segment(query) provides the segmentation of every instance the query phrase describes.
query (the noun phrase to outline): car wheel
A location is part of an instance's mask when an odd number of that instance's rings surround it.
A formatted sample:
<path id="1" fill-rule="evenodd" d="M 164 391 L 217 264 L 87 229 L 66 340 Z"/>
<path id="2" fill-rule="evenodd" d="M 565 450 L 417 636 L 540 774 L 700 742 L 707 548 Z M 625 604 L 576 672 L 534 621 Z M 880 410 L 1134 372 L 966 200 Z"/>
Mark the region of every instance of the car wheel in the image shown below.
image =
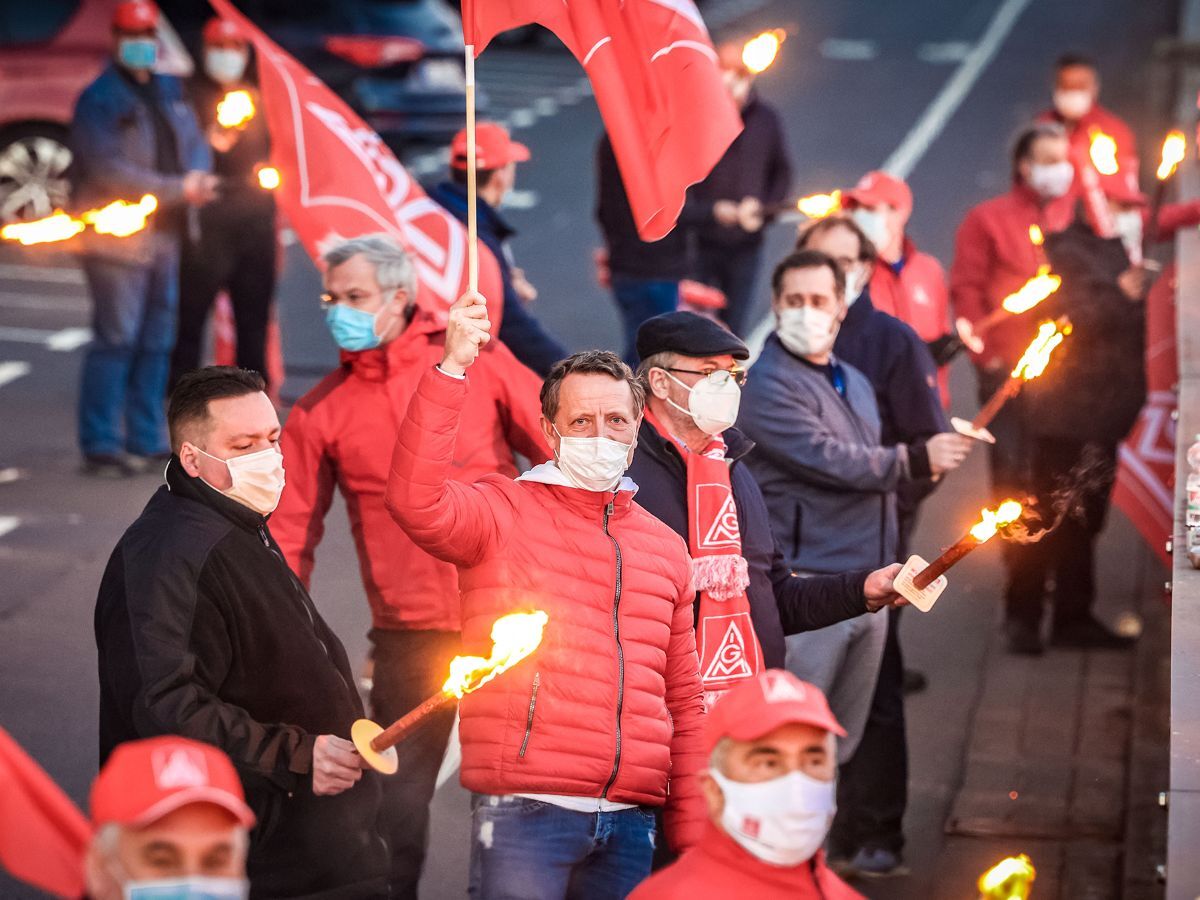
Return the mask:
<path id="1" fill-rule="evenodd" d="M 58 125 L 30 123 L 0 130 L 0 223 L 40 218 L 66 206 L 70 190 L 67 172 L 73 157 L 68 145 L 66 129 Z"/>

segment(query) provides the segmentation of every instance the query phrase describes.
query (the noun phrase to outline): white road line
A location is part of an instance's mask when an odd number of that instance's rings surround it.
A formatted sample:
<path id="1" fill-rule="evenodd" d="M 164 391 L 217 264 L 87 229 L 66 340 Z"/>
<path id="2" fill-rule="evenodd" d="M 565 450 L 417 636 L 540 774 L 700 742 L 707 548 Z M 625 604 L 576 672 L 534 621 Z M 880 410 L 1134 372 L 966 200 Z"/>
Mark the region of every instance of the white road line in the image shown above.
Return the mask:
<path id="1" fill-rule="evenodd" d="M 917 51 L 917 57 L 920 61 L 933 64 L 962 63 L 971 53 L 971 45 L 965 41 L 950 41 L 948 42 L 933 42 L 920 45 Z"/>
<path id="2" fill-rule="evenodd" d="M 0 362 L 0 386 L 6 385 L 26 375 L 30 372 L 32 367 L 29 363 L 21 361 L 9 361 L 7 362 Z"/>
<path id="3" fill-rule="evenodd" d="M 59 266 L 37 266 L 18 264 L 0 264 L 0 279 L 5 279 L 70 284 L 85 284 L 84 277 L 82 271 L 78 269 Z"/>
<path id="4" fill-rule="evenodd" d="M 77 313 L 90 311 L 90 301 L 85 297 L 77 295 L 47 295 L 0 292 L 0 308 L 23 309 L 63 313 Z"/>
<path id="5" fill-rule="evenodd" d="M 1004 0 L 996 12 L 983 35 L 896 150 L 884 163 L 881 168 L 899 178 L 906 178 L 942 131 L 994 57 L 1031 0 Z"/>
<path id="6" fill-rule="evenodd" d="M 21 523 L 21 518 L 14 516 L 0 516 L 0 537 L 4 536 L 16 529 Z"/>
<path id="7" fill-rule="evenodd" d="M 819 50 L 820 54 L 827 59 L 842 61 L 868 61 L 874 59 L 878 54 L 879 48 L 876 42 L 868 40 L 829 38 L 822 41 Z"/>
<path id="8" fill-rule="evenodd" d="M 61 352 L 69 352 L 89 342 L 93 335 L 89 328 L 76 327 L 54 330 L 12 327 L 0 327 L 0 342 L 39 344 L 51 350 Z"/>

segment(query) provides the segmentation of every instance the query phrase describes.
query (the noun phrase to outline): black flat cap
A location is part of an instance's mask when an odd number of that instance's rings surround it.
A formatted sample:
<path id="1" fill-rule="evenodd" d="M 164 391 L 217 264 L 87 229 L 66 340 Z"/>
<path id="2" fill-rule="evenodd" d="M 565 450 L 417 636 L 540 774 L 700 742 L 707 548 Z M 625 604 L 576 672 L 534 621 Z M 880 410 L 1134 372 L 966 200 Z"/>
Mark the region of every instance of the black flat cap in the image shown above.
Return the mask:
<path id="1" fill-rule="evenodd" d="M 652 317 L 641 324 L 636 335 L 636 349 L 640 359 L 664 352 L 672 352 L 691 357 L 708 357 L 728 354 L 742 361 L 749 357 L 748 347 L 741 339 L 713 320 L 692 312 L 680 311 Z"/>

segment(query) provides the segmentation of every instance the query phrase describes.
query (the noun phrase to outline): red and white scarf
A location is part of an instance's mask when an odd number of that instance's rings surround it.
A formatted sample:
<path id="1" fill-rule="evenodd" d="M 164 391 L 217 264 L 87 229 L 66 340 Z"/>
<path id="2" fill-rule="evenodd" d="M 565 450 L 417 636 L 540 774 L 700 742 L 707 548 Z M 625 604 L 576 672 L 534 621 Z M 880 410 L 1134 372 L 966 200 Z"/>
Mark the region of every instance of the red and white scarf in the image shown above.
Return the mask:
<path id="1" fill-rule="evenodd" d="M 755 677 L 762 670 L 762 651 L 753 627 L 747 590 L 749 583 L 748 565 L 741 551 L 741 538 L 736 505 L 732 491 L 725 441 L 720 435 L 714 436 L 702 452 L 693 452 L 657 420 L 647 408 L 645 417 L 660 435 L 678 449 L 686 465 L 688 512 L 688 541 L 695 589 L 701 594 L 696 630 L 696 640 L 706 704 L 710 706 L 722 694 L 743 679 Z"/>

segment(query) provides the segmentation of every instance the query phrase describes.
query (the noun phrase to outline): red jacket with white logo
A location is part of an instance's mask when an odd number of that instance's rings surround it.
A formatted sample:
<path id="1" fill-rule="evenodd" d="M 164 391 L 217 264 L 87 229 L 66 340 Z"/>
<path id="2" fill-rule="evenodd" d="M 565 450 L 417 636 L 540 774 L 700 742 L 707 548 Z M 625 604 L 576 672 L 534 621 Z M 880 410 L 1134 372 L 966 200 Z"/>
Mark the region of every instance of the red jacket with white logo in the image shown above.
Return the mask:
<path id="1" fill-rule="evenodd" d="M 345 500 L 374 626 L 385 629 L 428 629 L 457 631 L 460 627 L 457 574 L 453 566 L 420 550 L 389 515 L 383 502 L 396 431 L 421 376 L 443 357 L 444 329 L 427 313 L 421 311 L 401 336 L 382 348 L 342 354 L 341 365 L 304 396 L 290 412 L 281 440 L 287 483 L 269 526 L 291 567 L 308 586 L 336 485 Z M 461 437 L 454 450 L 450 477 L 467 483 L 492 472 L 516 476 L 515 451 L 539 463 L 550 455 L 540 431 L 539 378 L 499 342 L 492 342 L 479 358 L 475 372 L 476 388 L 467 400 Z"/>
<path id="2" fill-rule="evenodd" d="M 458 567 L 462 602 L 464 651 L 488 655 L 492 622 L 507 613 L 540 609 L 550 617 L 541 644 L 534 654 L 464 699 L 461 704 L 462 786 L 486 794 L 552 793 L 666 807 L 666 826 L 672 845 L 682 849 L 698 839 L 704 816 L 696 775 L 704 765 L 702 696 L 694 638 L 690 562 L 683 539 L 633 501 L 633 484 L 626 478 L 615 493 L 572 488 L 553 463 L 543 464 L 516 480 L 495 474 L 468 485 L 450 479 L 453 453 L 469 396 L 480 388 L 430 367 L 423 376 L 399 430 L 387 492 L 388 506 L 396 520 L 420 548 Z"/>
<path id="3" fill-rule="evenodd" d="M 929 342 L 945 335 L 949 330 L 949 298 L 944 269 L 935 257 L 918 251 L 911 238 L 905 236 L 902 257 L 903 263 L 898 272 L 883 259 L 877 260 L 869 287 L 871 299 L 876 308 L 909 324 L 925 342 Z M 939 382 L 944 406 L 949 404 L 948 377 L 944 366 L 939 372 Z"/>
<path id="4" fill-rule="evenodd" d="M 826 866 L 823 851 L 800 865 L 789 867 L 770 865 L 751 855 L 711 822 L 707 827 L 702 841 L 674 863 L 643 881 L 629 896 L 629 900 L 731 900 L 744 897 L 756 900 L 864 900 L 863 896 L 851 888 Z"/>

